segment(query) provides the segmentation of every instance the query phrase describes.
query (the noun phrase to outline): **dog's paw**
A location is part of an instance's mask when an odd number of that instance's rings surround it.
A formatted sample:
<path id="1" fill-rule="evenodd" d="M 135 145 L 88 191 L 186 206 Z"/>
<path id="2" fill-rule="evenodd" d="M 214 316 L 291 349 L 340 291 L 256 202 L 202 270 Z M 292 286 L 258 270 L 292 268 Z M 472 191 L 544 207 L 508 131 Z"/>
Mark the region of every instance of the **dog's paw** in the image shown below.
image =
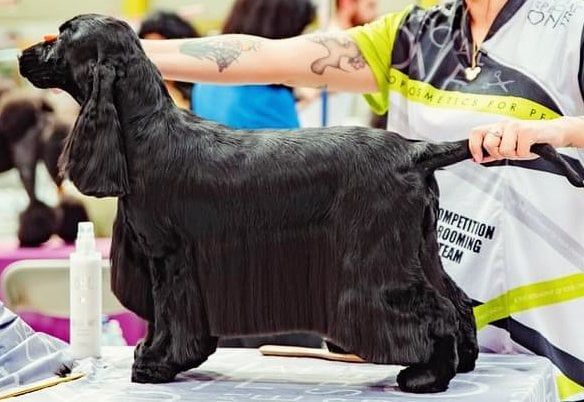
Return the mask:
<path id="1" fill-rule="evenodd" d="M 474 346 L 466 348 L 462 348 L 459 346 L 458 350 L 459 362 L 457 368 L 457 373 L 466 373 L 474 370 L 476 361 L 478 357 L 478 347 Z"/>
<path id="2" fill-rule="evenodd" d="M 474 370 L 476 361 L 479 356 L 479 348 L 477 343 L 476 336 L 473 329 L 473 331 L 468 331 L 461 334 L 458 340 L 457 350 L 458 358 L 457 373 L 466 373 Z"/>
<path id="3" fill-rule="evenodd" d="M 137 383 L 167 383 L 173 381 L 178 372 L 178 371 L 174 366 L 163 364 L 137 364 L 135 363 L 132 369 L 131 381 Z"/>
<path id="4" fill-rule="evenodd" d="M 408 367 L 400 372 L 397 377 L 397 382 L 400 389 L 405 392 L 416 393 L 434 393 L 446 391 L 450 380 L 445 380 L 439 376 L 429 367 L 419 367 L 411 366 L 413 367 Z"/>

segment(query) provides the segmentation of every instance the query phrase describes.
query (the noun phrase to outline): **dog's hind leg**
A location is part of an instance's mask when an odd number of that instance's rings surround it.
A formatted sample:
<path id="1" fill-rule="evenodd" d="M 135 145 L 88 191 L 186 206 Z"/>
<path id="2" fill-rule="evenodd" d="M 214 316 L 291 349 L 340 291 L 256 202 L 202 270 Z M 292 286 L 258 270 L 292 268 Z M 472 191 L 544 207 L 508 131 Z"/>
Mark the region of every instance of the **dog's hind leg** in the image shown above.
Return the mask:
<path id="1" fill-rule="evenodd" d="M 406 392 L 419 393 L 423 393 L 442 392 L 446 390 L 451 379 L 454 377 L 457 364 L 456 343 L 455 335 L 445 335 L 434 339 L 433 352 L 428 363 L 411 365 L 400 372 L 397 377 L 397 381 L 400 389 Z"/>
<path id="2" fill-rule="evenodd" d="M 451 301 L 441 295 L 425 278 L 417 251 L 420 246 L 420 235 L 414 231 L 410 236 L 390 232 L 378 235 L 377 239 L 367 236 L 359 236 L 362 245 L 344 259 L 344 288 L 340 292 L 334 329 L 330 337 L 342 347 L 373 363 L 410 365 L 398 378 L 399 387 L 405 391 L 423 393 L 444 391 L 455 374 L 458 362 L 456 346 L 458 326 L 457 314 Z"/>
<path id="3" fill-rule="evenodd" d="M 475 366 L 479 351 L 477 339 L 475 320 L 472 307 L 472 303 L 468 296 L 463 292 L 443 269 L 437 252 L 436 252 L 431 270 L 438 278 L 431 282 L 438 281 L 438 284 L 432 283 L 439 293 L 450 301 L 454 306 L 457 317 L 457 328 L 456 335 L 457 343 L 458 363 L 457 372 L 462 373 L 472 371 Z M 429 243 L 425 248 L 426 252 L 432 250 L 433 246 Z M 426 273 L 429 269 L 425 266 L 424 270 Z"/>
<path id="4" fill-rule="evenodd" d="M 429 182 L 431 193 L 433 192 L 433 197 L 429 206 L 425 209 L 423 225 L 423 241 L 419 253 L 425 276 L 432 286 L 444 297 L 449 299 L 454 306 L 458 317 L 457 347 L 459 360 L 457 372 L 468 372 L 474 369 L 479 351 L 476 332 L 476 327 L 471 300 L 457 285 L 445 271 L 440 258 L 436 229 L 438 205 L 437 186 L 435 179 L 431 177 Z"/>
<path id="5" fill-rule="evenodd" d="M 348 289 L 342 292 L 337 321 L 344 323 L 336 328 L 338 332 L 331 334 L 331 338 L 367 361 L 382 364 L 398 364 L 410 367 L 401 372 L 398 378 L 398 384 L 403 391 L 421 393 L 440 392 L 447 389 L 449 382 L 455 375 L 458 363 L 457 344 L 458 321 L 455 309 L 451 302 L 422 280 L 404 285 L 396 284 L 386 284 L 375 289 L 361 291 L 357 289 Z"/>
<path id="6" fill-rule="evenodd" d="M 421 282 L 406 289 L 398 289 L 385 291 L 385 301 L 388 308 L 388 318 L 386 325 L 397 322 L 403 324 L 397 329 L 398 335 L 393 345 L 393 354 L 407 361 L 396 362 L 410 366 L 400 372 L 397 378 L 398 386 L 404 391 L 418 393 L 442 392 L 447 389 L 450 381 L 455 375 L 458 364 L 457 343 L 458 318 L 454 307 L 450 300 L 442 296 L 425 282 Z M 423 351 L 426 353 L 416 356 L 416 351 Z M 410 353 L 404 353 L 403 349 L 410 349 Z M 417 357 L 419 361 L 413 361 Z"/>
<path id="7" fill-rule="evenodd" d="M 457 336 L 458 321 L 454 306 L 447 298 L 443 297 L 426 282 L 420 282 L 405 289 L 397 289 L 384 292 L 384 298 L 387 313 L 385 325 L 389 326 L 396 323 L 402 323 L 396 331 L 393 347 L 393 354 L 404 360 L 396 362 L 410 366 L 400 372 L 397 378 L 399 388 L 406 392 L 423 393 L 441 392 L 447 390 L 450 380 L 455 376 L 458 363 L 456 342 Z M 405 353 L 404 349 L 409 349 L 409 353 Z"/>
<path id="8" fill-rule="evenodd" d="M 474 370 L 476 361 L 478 357 L 479 351 L 475 319 L 473 312 L 472 303 L 468 297 L 445 272 L 444 279 L 447 289 L 447 295 L 443 295 L 449 298 L 454 305 L 458 316 L 457 350 L 459 359 L 458 363 L 457 372 L 462 373 L 469 372 Z"/>
<path id="9" fill-rule="evenodd" d="M 153 258 L 150 264 L 153 289 L 154 311 L 154 321 L 149 323 L 149 335 L 136 351 L 136 356 L 132 372 L 132 381 L 143 383 L 160 383 L 172 381 L 178 373 L 200 365 L 216 350 L 217 338 L 210 335 L 204 306 L 199 287 L 194 275 L 194 267 L 185 253 L 175 253 L 158 258 Z"/>

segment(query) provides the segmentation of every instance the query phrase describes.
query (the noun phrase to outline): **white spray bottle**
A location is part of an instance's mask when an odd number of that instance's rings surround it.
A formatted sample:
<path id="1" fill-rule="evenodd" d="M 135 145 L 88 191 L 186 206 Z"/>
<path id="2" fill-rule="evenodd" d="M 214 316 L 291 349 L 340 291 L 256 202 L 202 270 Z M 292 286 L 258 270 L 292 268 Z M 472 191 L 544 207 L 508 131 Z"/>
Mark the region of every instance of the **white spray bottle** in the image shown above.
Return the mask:
<path id="1" fill-rule="evenodd" d="M 70 338 L 71 352 L 74 358 L 79 359 L 90 357 L 99 357 L 101 352 L 102 288 L 102 259 L 100 254 L 96 249 L 93 226 L 92 222 L 81 222 L 78 226 L 78 232 L 76 242 L 76 251 L 70 255 Z"/>

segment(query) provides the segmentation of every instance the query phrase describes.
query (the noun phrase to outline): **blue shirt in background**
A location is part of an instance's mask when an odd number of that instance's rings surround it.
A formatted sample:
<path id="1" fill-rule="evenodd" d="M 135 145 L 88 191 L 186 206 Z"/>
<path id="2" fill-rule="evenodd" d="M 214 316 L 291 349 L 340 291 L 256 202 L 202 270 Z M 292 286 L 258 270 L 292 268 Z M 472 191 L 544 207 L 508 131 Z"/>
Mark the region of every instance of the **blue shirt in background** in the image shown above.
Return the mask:
<path id="1" fill-rule="evenodd" d="M 295 104 L 295 100 L 291 89 L 283 86 L 267 85 L 228 86 L 224 85 L 196 84 L 193 89 L 191 107 L 193 113 L 202 118 L 220 123 L 235 129 L 287 129 L 300 127 Z"/>

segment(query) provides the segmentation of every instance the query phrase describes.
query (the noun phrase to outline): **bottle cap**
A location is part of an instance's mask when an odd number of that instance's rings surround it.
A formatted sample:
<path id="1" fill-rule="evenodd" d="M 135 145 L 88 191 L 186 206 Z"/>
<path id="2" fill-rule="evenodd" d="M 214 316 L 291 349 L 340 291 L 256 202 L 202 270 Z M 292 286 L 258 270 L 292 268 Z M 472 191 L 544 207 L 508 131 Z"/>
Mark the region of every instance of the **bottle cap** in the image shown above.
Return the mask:
<path id="1" fill-rule="evenodd" d="M 94 227 L 92 222 L 80 222 L 78 225 L 78 229 L 76 243 L 76 251 L 78 252 L 85 253 L 95 251 Z"/>

